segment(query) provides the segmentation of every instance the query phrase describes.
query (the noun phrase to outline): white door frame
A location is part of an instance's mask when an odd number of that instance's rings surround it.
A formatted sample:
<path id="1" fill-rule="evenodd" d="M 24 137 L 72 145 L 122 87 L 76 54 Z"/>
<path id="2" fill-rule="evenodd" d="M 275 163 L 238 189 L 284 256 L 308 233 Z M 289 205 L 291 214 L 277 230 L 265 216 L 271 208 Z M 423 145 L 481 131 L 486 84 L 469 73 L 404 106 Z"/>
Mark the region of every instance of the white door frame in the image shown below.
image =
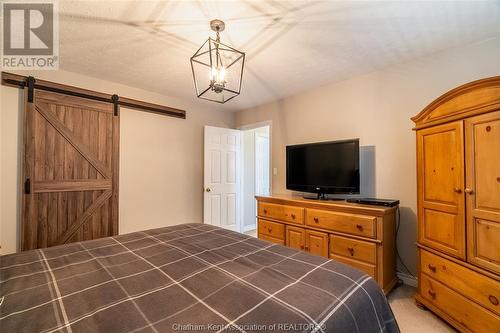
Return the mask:
<path id="1" fill-rule="evenodd" d="M 269 193 L 272 194 L 273 163 L 272 162 L 272 120 L 266 121 L 258 122 L 237 127 L 236 129 L 243 131 L 248 130 L 254 129 L 267 126 L 269 127 Z M 243 224 L 244 214 L 244 208 L 243 210 L 244 201 L 243 194 L 240 197 L 240 207 L 242 207 L 240 214 L 242 215 L 240 217 L 242 232 L 250 231 L 248 230 L 244 230 Z M 243 193 L 244 182 L 243 184 L 243 177 L 240 177 L 240 188 Z M 241 140 L 241 151 L 244 152 L 244 140 Z M 243 163 L 240 164 L 241 170 L 241 174 L 244 174 L 244 167 Z"/>
<path id="2" fill-rule="evenodd" d="M 273 166 L 272 159 L 272 121 L 270 120 L 268 121 L 264 121 L 245 125 L 235 128 L 242 131 L 249 130 L 262 127 L 269 126 L 269 191 L 271 195 L 272 193 L 272 178 L 273 176 L 272 171 L 273 169 L 272 164 Z M 241 141 L 242 147 L 242 152 L 244 148 L 243 141 L 243 140 Z M 243 163 L 242 165 L 242 170 L 243 168 Z"/>

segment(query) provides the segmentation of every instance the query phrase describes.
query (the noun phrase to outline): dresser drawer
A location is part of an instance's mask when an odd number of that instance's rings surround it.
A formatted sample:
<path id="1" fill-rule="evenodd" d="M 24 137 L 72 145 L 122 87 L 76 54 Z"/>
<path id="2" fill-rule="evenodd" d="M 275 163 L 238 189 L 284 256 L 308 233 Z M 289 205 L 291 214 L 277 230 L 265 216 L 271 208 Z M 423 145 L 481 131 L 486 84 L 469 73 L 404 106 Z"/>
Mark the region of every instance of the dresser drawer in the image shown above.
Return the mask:
<path id="1" fill-rule="evenodd" d="M 332 230 L 334 231 L 347 233 L 360 236 L 375 238 L 376 236 L 376 217 L 359 215 L 344 213 L 326 211 L 313 209 L 306 209 L 306 224 L 310 226 Z"/>
<path id="2" fill-rule="evenodd" d="M 292 206 L 283 205 L 267 203 L 263 202 L 259 202 L 258 207 L 258 216 L 270 218 L 300 224 L 304 224 L 304 208 Z"/>
<path id="3" fill-rule="evenodd" d="M 334 235 L 330 235 L 330 253 L 341 256 L 358 260 L 372 264 L 376 264 L 376 244 L 372 243 L 348 238 Z"/>
<path id="4" fill-rule="evenodd" d="M 258 233 L 261 234 L 269 236 L 275 238 L 284 240 L 285 238 L 285 225 L 283 224 L 265 220 L 261 219 L 258 219 Z"/>
<path id="5" fill-rule="evenodd" d="M 424 250 L 420 250 L 420 266 L 421 272 L 425 273 L 435 279 L 450 287 L 470 299 L 478 303 L 488 309 L 500 315 L 500 282 L 494 280 L 448 260 L 433 254 Z"/>
<path id="6" fill-rule="evenodd" d="M 278 244 L 283 245 L 285 245 L 284 239 L 280 239 L 269 236 L 265 234 L 260 234 L 259 232 L 258 238 L 261 239 Z"/>
<path id="7" fill-rule="evenodd" d="M 439 282 L 429 277 L 425 274 L 420 274 L 419 278 L 420 288 L 420 295 L 437 307 L 473 332 L 500 332 L 500 318 L 491 312 L 473 302 Z"/>
<path id="8" fill-rule="evenodd" d="M 376 279 L 375 269 L 375 265 L 368 264 L 363 262 L 340 256 L 330 253 L 330 258 L 358 269 L 364 272 L 373 278 Z"/>

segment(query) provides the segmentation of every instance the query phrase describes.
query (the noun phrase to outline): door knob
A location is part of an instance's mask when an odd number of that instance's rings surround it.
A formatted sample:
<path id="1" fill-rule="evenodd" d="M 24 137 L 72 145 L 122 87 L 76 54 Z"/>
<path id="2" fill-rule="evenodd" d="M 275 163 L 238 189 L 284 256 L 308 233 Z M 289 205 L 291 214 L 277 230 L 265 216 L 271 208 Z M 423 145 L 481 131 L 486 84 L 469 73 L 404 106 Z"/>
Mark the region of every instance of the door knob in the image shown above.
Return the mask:
<path id="1" fill-rule="evenodd" d="M 465 193 L 472 194 L 473 192 L 474 191 L 470 188 L 465 188 L 464 191 Z"/>
<path id="2" fill-rule="evenodd" d="M 208 186 L 205 190 L 207 192 L 211 192 L 211 190 Z"/>

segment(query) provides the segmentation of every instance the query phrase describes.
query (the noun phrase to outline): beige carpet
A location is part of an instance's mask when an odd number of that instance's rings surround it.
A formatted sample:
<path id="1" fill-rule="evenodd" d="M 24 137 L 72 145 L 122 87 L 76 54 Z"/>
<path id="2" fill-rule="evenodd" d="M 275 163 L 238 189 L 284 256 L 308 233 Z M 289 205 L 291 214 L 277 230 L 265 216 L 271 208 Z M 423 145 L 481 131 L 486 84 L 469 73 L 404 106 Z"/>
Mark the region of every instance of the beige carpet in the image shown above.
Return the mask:
<path id="1" fill-rule="evenodd" d="M 406 285 L 401 285 L 390 293 L 388 299 L 399 326 L 402 333 L 440 333 L 457 332 L 456 330 L 431 312 L 423 310 L 417 307 L 413 298 L 413 295 L 417 289 Z"/>

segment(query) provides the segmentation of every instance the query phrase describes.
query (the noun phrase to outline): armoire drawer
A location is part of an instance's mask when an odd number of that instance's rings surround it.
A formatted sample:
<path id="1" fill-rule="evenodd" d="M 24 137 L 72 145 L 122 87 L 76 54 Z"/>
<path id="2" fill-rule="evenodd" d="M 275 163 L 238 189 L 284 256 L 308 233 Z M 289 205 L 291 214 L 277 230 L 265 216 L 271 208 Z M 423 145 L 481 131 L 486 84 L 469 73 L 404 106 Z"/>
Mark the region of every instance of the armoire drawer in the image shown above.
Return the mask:
<path id="1" fill-rule="evenodd" d="M 355 235 L 373 238 L 376 238 L 376 218 L 371 216 L 367 216 L 352 214 L 312 209 L 306 209 L 306 225 Z"/>
<path id="2" fill-rule="evenodd" d="M 330 258 L 337 261 L 348 265 L 358 269 L 364 272 L 375 279 L 376 279 L 376 266 L 371 264 L 366 263 L 356 260 L 348 258 L 343 256 L 339 256 L 332 253 L 330 253 Z"/>
<path id="3" fill-rule="evenodd" d="M 273 222 L 261 219 L 258 219 L 258 231 L 259 235 L 265 235 L 282 240 L 286 239 L 285 238 L 285 225 L 280 223 Z"/>
<path id="4" fill-rule="evenodd" d="M 372 243 L 349 238 L 335 235 L 330 235 L 330 253 L 341 256 L 358 260 L 372 264 L 376 264 L 376 244 Z"/>
<path id="5" fill-rule="evenodd" d="M 420 250 L 420 263 L 421 271 L 451 288 L 468 298 L 490 310 L 500 315 L 500 282 L 494 280 L 451 261 L 433 254 L 424 250 Z"/>
<path id="6" fill-rule="evenodd" d="M 258 216 L 263 217 L 295 223 L 300 224 L 304 224 L 304 208 L 299 207 L 276 204 L 260 202 L 258 204 Z"/>
<path id="7" fill-rule="evenodd" d="M 471 301 L 440 282 L 429 277 L 425 274 L 420 274 L 419 279 L 421 296 L 430 302 L 435 306 L 450 316 L 473 332 L 500 332 L 500 317 Z"/>

